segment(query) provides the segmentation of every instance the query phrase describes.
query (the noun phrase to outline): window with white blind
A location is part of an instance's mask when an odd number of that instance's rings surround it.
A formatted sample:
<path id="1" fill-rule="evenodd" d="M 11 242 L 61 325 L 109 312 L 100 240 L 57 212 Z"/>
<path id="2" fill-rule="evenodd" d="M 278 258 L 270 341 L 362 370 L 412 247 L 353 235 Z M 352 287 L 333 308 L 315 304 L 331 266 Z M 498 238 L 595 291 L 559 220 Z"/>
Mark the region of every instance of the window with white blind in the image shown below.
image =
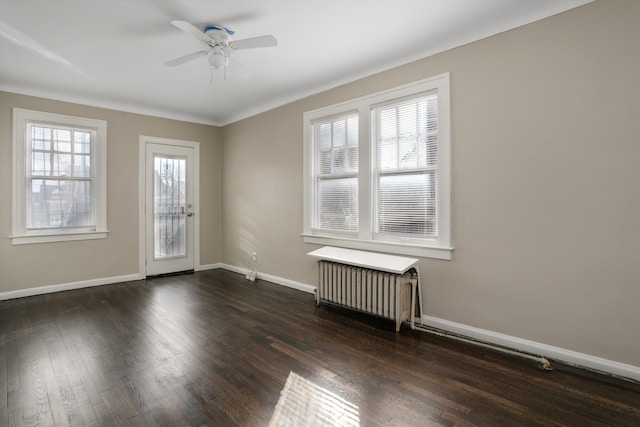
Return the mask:
<path id="1" fill-rule="evenodd" d="M 445 74 L 348 102 L 305 113 L 304 117 L 305 141 L 305 213 L 303 234 L 305 242 L 443 259 L 451 259 L 450 224 L 450 136 L 449 75 Z"/>
<path id="2" fill-rule="evenodd" d="M 11 237 L 13 244 L 35 243 L 102 238 L 106 237 L 106 121 L 14 108 L 14 143 L 13 233 Z"/>
<path id="3" fill-rule="evenodd" d="M 356 114 L 348 114 L 322 120 L 313 123 L 315 147 L 314 163 L 313 167 L 316 192 L 316 218 L 314 222 L 317 229 L 331 232 L 344 233 L 357 233 L 358 228 L 358 119 Z"/>

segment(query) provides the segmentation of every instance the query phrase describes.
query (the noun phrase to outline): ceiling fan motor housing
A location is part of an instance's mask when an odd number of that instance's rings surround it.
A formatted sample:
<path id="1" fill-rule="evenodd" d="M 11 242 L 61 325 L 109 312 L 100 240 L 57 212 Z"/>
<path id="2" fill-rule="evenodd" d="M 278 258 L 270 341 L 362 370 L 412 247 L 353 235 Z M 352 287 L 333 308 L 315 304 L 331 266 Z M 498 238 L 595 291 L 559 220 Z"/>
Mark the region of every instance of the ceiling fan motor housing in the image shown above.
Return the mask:
<path id="1" fill-rule="evenodd" d="M 205 34 L 218 43 L 227 44 L 232 41 L 231 37 L 235 32 L 221 25 L 208 25 L 204 30 Z"/>

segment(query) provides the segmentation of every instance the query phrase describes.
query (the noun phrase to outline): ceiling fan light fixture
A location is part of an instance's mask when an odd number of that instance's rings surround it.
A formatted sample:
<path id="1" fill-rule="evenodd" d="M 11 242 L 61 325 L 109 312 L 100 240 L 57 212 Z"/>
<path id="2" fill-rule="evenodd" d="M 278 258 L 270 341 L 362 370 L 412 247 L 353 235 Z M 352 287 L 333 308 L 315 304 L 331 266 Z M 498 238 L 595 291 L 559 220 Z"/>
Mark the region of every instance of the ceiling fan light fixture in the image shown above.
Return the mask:
<path id="1" fill-rule="evenodd" d="M 216 69 L 220 69 L 226 66 L 226 58 L 224 54 L 220 51 L 221 52 L 216 52 L 216 50 L 212 50 L 209 56 L 208 60 L 211 67 Z"/>

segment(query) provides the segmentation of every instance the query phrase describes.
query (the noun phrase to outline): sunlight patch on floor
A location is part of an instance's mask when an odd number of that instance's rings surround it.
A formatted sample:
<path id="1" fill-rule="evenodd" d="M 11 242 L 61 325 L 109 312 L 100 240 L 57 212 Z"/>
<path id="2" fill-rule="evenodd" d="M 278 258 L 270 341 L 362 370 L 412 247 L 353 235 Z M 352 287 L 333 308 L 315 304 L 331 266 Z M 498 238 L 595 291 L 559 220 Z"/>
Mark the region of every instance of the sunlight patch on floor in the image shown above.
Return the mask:
<path id="1" fill-rule="evenodd" d="M 336 426 L 359 427 L 359 412 L 357 406 L 346 401 L 335 394 L 294 373 L 290 372 L 269 424 L 269 427 L 302 426 Z"/>

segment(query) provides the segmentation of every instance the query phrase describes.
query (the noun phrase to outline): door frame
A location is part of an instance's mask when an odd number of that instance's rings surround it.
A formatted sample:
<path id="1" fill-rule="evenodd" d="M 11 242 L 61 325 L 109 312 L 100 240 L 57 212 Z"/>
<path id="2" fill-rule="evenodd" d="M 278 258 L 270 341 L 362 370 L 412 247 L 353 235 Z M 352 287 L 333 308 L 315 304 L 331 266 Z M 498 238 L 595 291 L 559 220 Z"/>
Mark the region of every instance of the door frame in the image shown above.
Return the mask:
<path id="1" fill-rule="evenodd" d="M 198 271 L 201 269 L 200 262 L 200 202 L 199 198 L 200 190 L 200 180 L 199 165 L 200 155 L 199 151 L 200 143 L 194 141 L 180 140 L 142 135 L 139 136 L 139 180 L 138 191 L 139 211 L 138 215 L 139 219 L 139 235 L 138 239 L 139 253 L 139 275 L 141 279 L 147 278 L 146 269 L 146 246 L 147 242 L 146 233 L 147 218 L 146 213 L 146 157 L 147 143 L 171 146 L 177 146 L 191 148 L 193 149 L 193 239 L 193 253 L 194 271 Z"/>

